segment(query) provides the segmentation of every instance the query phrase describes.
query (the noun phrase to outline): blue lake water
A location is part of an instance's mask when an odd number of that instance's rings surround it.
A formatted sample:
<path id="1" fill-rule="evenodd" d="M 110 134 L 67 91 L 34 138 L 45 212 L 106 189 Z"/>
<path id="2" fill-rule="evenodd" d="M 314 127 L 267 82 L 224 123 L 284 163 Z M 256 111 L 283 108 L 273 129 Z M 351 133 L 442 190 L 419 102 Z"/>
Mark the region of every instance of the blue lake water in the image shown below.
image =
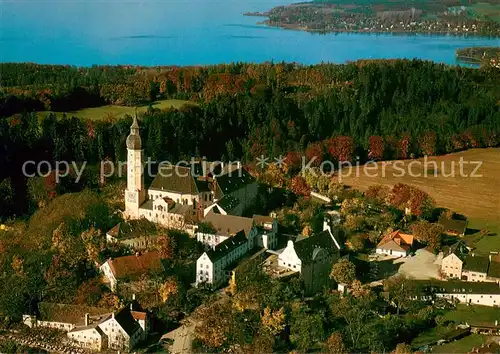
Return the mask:
<path id="1" fill-rule="evenodd" d="M 263 11 L 275 6 L 299 1 L 283 0 L 216 0 L 145 0 L 141 1 L 113 0 L 18 0 L 12 1 L 0 0 L 0 62 L 30 62 L 79 65 L 106 64 L 179 65 L 213 64 L 240 61 L 291 61 L 309 64 L 324 62 L 341 63 L 362 58 L 419 58 L 452 64 L 456 64 L 455 49 L 469 46 L 500 46 L 500 39 L 430 35 L 378 35 L 345 33 L 321 35 L 269 27 L 256 24 L 263 18 L 242 16 L 246 11 Z"/>

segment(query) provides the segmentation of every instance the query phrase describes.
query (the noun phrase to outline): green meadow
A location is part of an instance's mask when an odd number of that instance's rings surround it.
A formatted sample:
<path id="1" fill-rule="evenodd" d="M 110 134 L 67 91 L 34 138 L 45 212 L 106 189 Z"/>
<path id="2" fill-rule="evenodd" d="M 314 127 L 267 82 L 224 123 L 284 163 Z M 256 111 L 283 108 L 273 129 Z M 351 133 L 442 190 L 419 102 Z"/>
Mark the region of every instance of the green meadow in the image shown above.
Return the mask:
<path id="1" fill-rule="evenodd" d="M 39 117 L 44 117 L 51 113 L 55 113 L 60 118 L 65 114 L 68 116 L 74 116 L 86 119 L 95 120 L 103 119 L 109 117 L 121 118 L 128 114 L 129 115 L 134 115 L 136 107 L 138 113 L 145 113 L 150 105 L 157 109 L 179 108 L 186 105 L 197 105 L 193 102 L 184 100 L 169 99 L 167 100 L 160 100 L 144 106 L 135 107 L 112 105 L 108 105 L 97 107 L 87 108 L 70 112 L 56 112 L 44 111 L 38 112 Z"/>

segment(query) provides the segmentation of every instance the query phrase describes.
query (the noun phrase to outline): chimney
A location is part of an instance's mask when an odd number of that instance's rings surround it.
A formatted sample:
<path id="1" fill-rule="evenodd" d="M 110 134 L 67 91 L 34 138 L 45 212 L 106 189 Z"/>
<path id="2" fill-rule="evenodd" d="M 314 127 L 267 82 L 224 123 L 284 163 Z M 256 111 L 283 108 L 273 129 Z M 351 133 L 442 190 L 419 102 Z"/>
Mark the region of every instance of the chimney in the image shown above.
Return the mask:
<path id="1" fill-rule="evenodd" d="M 495 326 L 498 326 L 498 320 L 495 320 Z"/>
<path id="2" fill-rule="evenodd" d="M 85 313 L 85 326 L 88 326 L 89 324 L 89 313 Z"/>
<path id="3" fill-rule="evenodd" d="M 133 302 L 131 302 L 130 305 L 130 311 L 133 311 Z"/>
<path id="4" fill-rule="evenodd" d="M 204 155 L 202 158 L 201 164 L 203 177 L 207 177 L 208 173 L 207 172 L 207 163 L 206 158 Z"/>
<path id="5" fill-rule="evenodd" d="M 237 168 L 240 169 L 241 169 L 241 163 L 239 160 L 237 163 Z"/>
<path id="6" fill-rule="evenodd" d="M 114 320 L 115 316 L 114 312 L 112 312 L 112 313 L 112 317 Z"/>
<path id="7" fill-rule="evenodd" d="M 142 254 L 139 252 L 137 252 L 135 253 L 136 257 L 138 257 Z"/>
<path id="8" fill-rule="evenodd" d="M 135 292 L 132 296 L 132 300 L 135 301 L 136 299 L 136 297 Z"/>

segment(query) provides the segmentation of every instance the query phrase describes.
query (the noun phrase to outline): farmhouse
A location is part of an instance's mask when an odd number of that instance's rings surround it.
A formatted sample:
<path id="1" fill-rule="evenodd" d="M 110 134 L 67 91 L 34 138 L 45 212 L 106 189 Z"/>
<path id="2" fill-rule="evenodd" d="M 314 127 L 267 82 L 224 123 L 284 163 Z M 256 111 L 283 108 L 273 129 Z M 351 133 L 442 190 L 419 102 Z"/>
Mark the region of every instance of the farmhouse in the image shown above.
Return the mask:
<path id="1" fill-rule="evenodd" d="M 465 259 L 469 252 L 468 248 L 462 241 L 458 241 L 450 247 L 443 257 L 441 269 L 443 274 L 449 278 L 461 279 L 462 275 L 462 270 Z"/>
<path id="2" fill-rule="evenodd" d="M 238 164 L 210 163 L 204 160 L 200 161 L 194 161 L 189 165 L 161 165 L 149 188 L 145 187 L 144 180 L 142 143 L 139 131 L 139 126 L 135 116 L 126 141 L 127 149 L 127 188 L 125 194 L 125 209 L 124 216 L 130 219 L 136 219 L 145 218 L 164 227 L 183 229 L 194 234 L 194 223 L 204 217 L 213 208 L 215 213 L 241 215 L 244 209 L 252 204 L 257 194 L 258 187 L 254 179 Z"/>
<path id="3" fill-rule="evenodd" d="M 62 304 L 45 302 L 39 302 L 35 315 L 23 315 L 23 323 L 29 327 L 47 327 L 62 330 L 67 332 L 78 326 L 84 326 L 86 315 L 95 318 L 100 318 L 100 316 L 110 312 L 108 308 L 88 307 L 90 306 Z"/>
<path id="4" fill-rule="evenodd" d="M 500 303 L 500 288 L 499 284 L 488 282 L 476 282 L 454 281 L 418 281 L 425 285 L 427 292 L 432 295 L 452 301 L 457 301 L 462 303 L 489 306 L 498 306 Z"/>
<path id="5" fill-rule="evenodd" d="M 400 257 L 406 257 L 410 252 L 412 248 L 414 241 L 413 235 L 402 233 L 399 229 L 386 236 L 380 241 L 376 248 L 376 253 L 381 254 L 392 255 Z"/>
<path id="6" fill-rule="evenodd" d="M 464 220 L 449 218 L 444 215 L 443 215 L 439 218 L 438 223 L 443 227 L 445 231 L 448 235 L 457 236 L 461 236 L 465 235 L 465 232 L 467 228 L 468 223 L 466 219 Z"/>
<path id="7" fill-rule="evenodd" d="M 480 281 L 482 282 L 487 281 L 487 275 L 490 261 L 488 257 L 481 256 L 477 256 L 473 253 L 467 256 L 466 256 L 462 270 L 462 275 L 460 279 L 470 281 Z"/>
<path id="8" fill-rule="evenodd" d="M 113 243 L 136 250 L 140 250 L 145 249 L 154 244 L 154 239 L 155 225 L 144 219 L 139 220 L 131 220 L 127 222 L 121 222 L 116 225 L 106 233 L 106 241 L 109 243 Z"/>
<path id="9" fill-rule="evenodd" d="M 123 282 L 132 281 L 144 274 L 149 274 L 162 271 L 163 269 L 159 253 L 155 251 L 143 253 L 138 252 L 134 255 L 131 255 L 108 259 L 100 268 L 110 285 L 111 290 L 115 291 L 118 283 Z"/>

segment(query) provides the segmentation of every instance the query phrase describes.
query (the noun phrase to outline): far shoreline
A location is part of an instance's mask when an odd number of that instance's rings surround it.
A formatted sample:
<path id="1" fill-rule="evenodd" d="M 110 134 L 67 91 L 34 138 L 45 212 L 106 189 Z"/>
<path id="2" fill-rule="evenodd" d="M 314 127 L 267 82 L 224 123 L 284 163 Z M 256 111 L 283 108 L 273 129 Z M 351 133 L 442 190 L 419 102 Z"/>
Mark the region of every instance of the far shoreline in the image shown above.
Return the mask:
<path id="1" fill-rule="evenodd" d="M 424 32 L 422 31 L 414 32 L 400 31 L 358 30 L 319 30 L 306 28 L 293 24 L 280 24 L 270 23 L 269 19 L 256 22 L 257 25 L 273 28 L 279 28 L 279 29 L 295 31 L 321 35 L 327 35 L 331 34 L 335 35 L 342 34 L 365 34 L 380 35 L 403 36 L 440 36 L 457 38 L 458 37 L 471 38 L 486 39 L 490 40 L 499 39 L 500 41 L 500 36 L 489 36 L 474 32 L 465 33 L 463 32 L 437 31 Z M 267 17 L 267 15 L 260 15 L 244 13 L 243 16 L 254 17 Z"/>

